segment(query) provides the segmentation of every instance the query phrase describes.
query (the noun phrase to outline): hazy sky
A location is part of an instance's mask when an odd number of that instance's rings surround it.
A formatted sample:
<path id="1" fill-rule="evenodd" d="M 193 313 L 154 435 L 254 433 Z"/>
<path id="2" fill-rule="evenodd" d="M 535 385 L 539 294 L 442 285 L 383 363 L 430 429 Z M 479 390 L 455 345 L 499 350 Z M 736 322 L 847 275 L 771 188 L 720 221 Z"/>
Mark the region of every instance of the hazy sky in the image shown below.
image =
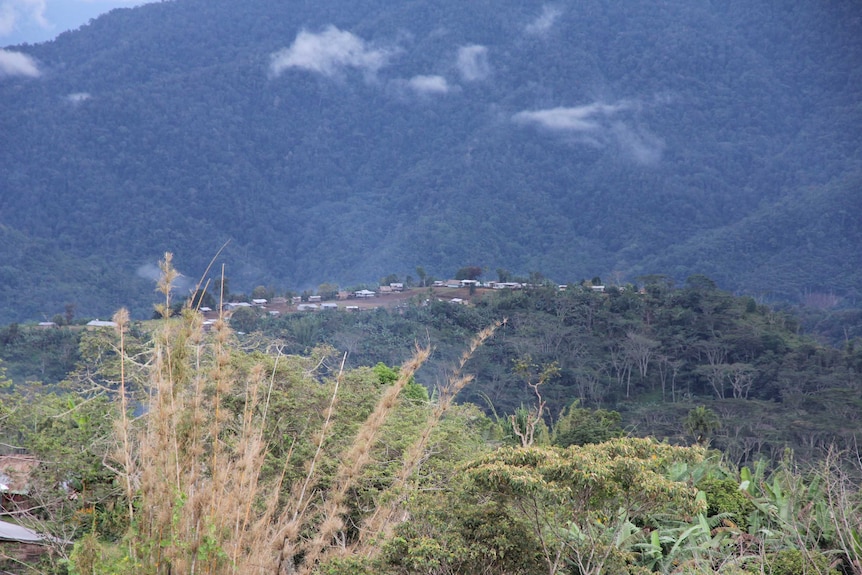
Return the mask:
<path id="1" fill-rule="evenodd" d="M 33 43 L 51 40 L 64 31 L 77 28 L 103 13 L 118 7 L 130 7 L 146 3 L 153 0 L 0 0 L 0 47 L 27 42 Z"/>

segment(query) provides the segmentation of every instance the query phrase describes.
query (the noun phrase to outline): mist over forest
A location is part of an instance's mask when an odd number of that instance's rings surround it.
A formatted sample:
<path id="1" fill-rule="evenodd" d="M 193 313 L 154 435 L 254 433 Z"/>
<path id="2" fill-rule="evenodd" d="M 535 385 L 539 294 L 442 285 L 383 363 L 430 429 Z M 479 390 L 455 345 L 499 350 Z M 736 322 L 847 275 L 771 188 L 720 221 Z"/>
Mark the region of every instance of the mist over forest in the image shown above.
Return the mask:
<path id="1" fill-rule="evenodd" d="M 862 22 L 856 3 L 690 2 L 407 2 L 243 2 L 184 0 L 116 10 L 49 43 L 4 47 L 0 53 L 0 234 L 2 321 L 48 318 L 73 302 L 82 316 L 105 316 L 125 304 L 136 318 L 151 314 L 153 283 L 145 272 L 170 250 L 180 271 L 194 283 L 227 241 L 218 258 L 238 292 L 261 284 L 300 290 L 329 281 L 346 287 L 423 267 L 440 278 L 467 264 L 524 275 L 537 271 L 563 284 L 599 275 L 626 283 L 648 274 L 664 273 L 681 282 L 691 274 L 706 274 L 726 289 L 771 300 L 799 301 L 811 293 L 829 293 L 855 306 L 860 278 L 860 173 Z"/>

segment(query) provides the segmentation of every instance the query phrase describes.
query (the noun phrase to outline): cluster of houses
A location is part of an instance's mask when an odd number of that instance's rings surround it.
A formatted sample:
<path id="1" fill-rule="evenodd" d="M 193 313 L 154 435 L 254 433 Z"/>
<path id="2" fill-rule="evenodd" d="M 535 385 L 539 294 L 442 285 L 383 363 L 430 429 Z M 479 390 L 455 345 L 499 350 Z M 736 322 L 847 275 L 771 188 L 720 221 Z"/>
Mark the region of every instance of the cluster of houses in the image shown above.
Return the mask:
<path id="1" fill-rule="evenodd" d="M 338 291 L 335 295 L 335 301 L 326 300 L 321 295 L 295 296 L 291 298 L 276 297 L 271 300 L 256 298 L 248 302 L 229 302 L 223 305 L 223 311 L 229 316 L 239 308 L 254 308 L 264 311 L 271 316 L 279 316 L 283 310 L 291 309 L 301 312 L 309 312 L 341 309 L 348 311 L 357 311 L 369 305 L 343 305 L 347 300 L 367 300 L 403 292 L 408 289 L 403 283 L 398 282 L 379 286 L 377 290 L 362 289 L 353 291 Z M 536 287 L 528 283 L 518 282 L 500 282 L 496 281 L 482 282 L 470 279 L 435 280 L 430 287 L 456 289 L 464 288 L 502 290 L 515 290 L 528 289 Z M 207 318 L 205 322 L 205 328 L 214 323 L 218 314 L 209 308 L 200 308 Z M 456 297 L 446 300 L 454 304 L 469 304 L 468 300 Z M 605 285 L 590 286 L 593 291 L 605 292 Z M 561 291 L 566 291 L 567 285 L 562 284 L 556 287 Z"/>
<path id="2" fill-rule="evenodd" d="M 288 309 L 303 312 L 333 310 L 342 309 L 348 311 L 357 311 L 367 306 L 338 304 L 350 300 L 365 300 L 403 292 L 408 289 L 403 283 L 397 282 L 379 286 L 376 291 L 365 289 L 350 291 L 338 291 L 335 295 L 335 301 L 325 301 L 321 295 L 310 295 L 305 297 L 295 296 L 289 299 L 284 297 L 275 297 L 270 300 L 262 298 L 255 298 L 247 302 L 229 302 L 223 305 L 222 311 L 229 317 L 237 310 L 243 308 L 253 308 L 264 311 L 270 316 L 277 316 Z M 455 289 L 464 288 L 502 290 L 518 290 L 534 288 L 532 284 L 520 282 L 504 282 L 494 281 L 482 282 L 470 279 L 435 280 L 430 287 Z M 204 327 L 209 329 L 216 321 L 219 313 L 208 307 L 201 307 L 199 311 L 205 315 Z M 116 322 L 96 319 L 89 322 L 86 327 L 90 329 L 103 328 L 117 328 Z M 465 305 L 470 302 L 457 296 L 444 301 Z M 605 285 L 594 285 L 589 288 L 595 292 L 604 293 Z M 55 322 L 39 322 L 39 327 L 58 327 Z M 565 291 L 568 285 L 562 284 L 557 286 L 558 290 Z"/>
<path id="3" fill-rule="evenodd" d="M 530 289 L 536 286 L 531 284 L 520 282 L 502 282 L 494 281 L 482 282 L 475 280 L 463 279 L 465 280 L 458 280 L 434 281 L 433 287 L 460 288 L 467 287 L 482 288 L 500 290 L 510 289 L 511 290 Z M 590 287 L 593 291 L 602 293 L 606 290 L 604 285 L 595 285 Z M 561 284 L 556 287 L 561 291 L 565 291 L 569 287 L 565 284 Z"/>

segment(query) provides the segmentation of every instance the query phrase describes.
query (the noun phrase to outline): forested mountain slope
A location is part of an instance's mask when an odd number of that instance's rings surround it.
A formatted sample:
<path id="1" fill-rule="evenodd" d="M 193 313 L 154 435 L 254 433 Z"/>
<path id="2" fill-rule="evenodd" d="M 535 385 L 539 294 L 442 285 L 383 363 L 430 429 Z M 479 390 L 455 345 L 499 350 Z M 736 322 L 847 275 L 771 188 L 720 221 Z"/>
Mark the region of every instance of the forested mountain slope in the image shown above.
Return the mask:
<path id="1" fill-rule="evenodd" d="M 141 277 L 166 249 L 175 252 L 180 270 L 196 279 L 226 240 L 232 240 L 221 257 L 237 290 L 264 283 L 299 288 L 324 281 L 359 282 L 421 266 L 440 277 L 467 263 L 525 273 L 538 270 L 561 282 L 617 272 L 623 278 L 648 273 L 708 273 L 728 289 L 772 290 L 788 297 L 823 286 L 840 293 L 859 283 L 860 138 L 862 134 L 862 20 L 857 3 L 691 2 L 468 2 L 291 2 L 180 0 L 113 12 L 48 44 L 6 47 L 0 57 L 0 225 L 12 242 L 2 242 L 1 321 L 51 316 L 73 301 L 83 315 L 105 315 L 124 302 L 136 316 L 150 315 L 151 284 Z"/>

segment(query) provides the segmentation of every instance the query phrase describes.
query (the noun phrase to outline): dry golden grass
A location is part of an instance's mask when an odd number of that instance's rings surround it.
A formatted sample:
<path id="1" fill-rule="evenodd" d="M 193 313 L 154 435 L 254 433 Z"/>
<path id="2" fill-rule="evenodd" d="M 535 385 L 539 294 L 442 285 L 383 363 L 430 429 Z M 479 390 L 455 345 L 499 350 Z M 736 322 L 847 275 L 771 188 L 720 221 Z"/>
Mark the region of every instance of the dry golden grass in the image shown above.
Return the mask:
<path id="1" fill-rule="evenodd" d="M 461 372 L 467 361 L 498 326 L 493 326 L 476 335 L 456 371 L 443 388 L 415 443 L 405 451 L 402 466 L 381 505 L 363 523 L 359 540 L 352 545 L 345 541 L 346 499 L 369 464 L 380 432 L 398 404 L 398 396 L 432 351 L 421 347 L 401 368 L 397 381 L 386 388 L 372 410 L 339 458 L 335 471 L 323 482 L 319 462 L 331 434 L 343 375 L 343 366 L 336 377 L 321 428 L 311 431 L 315 453 L 305 462 L 306 474 L 291 485 L 283 485 L 283 478 L 264 480 L 263 471 L 268 447 L 264 438 L 275 371 L 267 371 L 261 363 L 240 372 L 232 362 L 231 332 L 223 318 L 215 324 L 212 334 L 204 334 L 199 314 L 187 308 L 180 318 L 169 318 L 171 285 L 177 276 L 166 253 L 159 288 L 165 302 L 158 306 L 164 317 L 155 338 L 149 370 L 148 413 L 135 423 L 128 418 L 124 380 L 121 387 L 115 458 L 129 501 L 128 514 L 133 526 L 127 539 L 130 569 L 133 573 L 270 574 L 307 574 L 333 553 L 355 553 L 371 557 L 392 526 L 427 447 L 430 434 L 451 405 L 455 395 L 472 379 Z M 117 314 L 121 343 L 128 315 Z M 228 400 L 241 406 L 241 412 L 225 408 Z M 291 448 L 284 465 L 294 465 Z"/>

